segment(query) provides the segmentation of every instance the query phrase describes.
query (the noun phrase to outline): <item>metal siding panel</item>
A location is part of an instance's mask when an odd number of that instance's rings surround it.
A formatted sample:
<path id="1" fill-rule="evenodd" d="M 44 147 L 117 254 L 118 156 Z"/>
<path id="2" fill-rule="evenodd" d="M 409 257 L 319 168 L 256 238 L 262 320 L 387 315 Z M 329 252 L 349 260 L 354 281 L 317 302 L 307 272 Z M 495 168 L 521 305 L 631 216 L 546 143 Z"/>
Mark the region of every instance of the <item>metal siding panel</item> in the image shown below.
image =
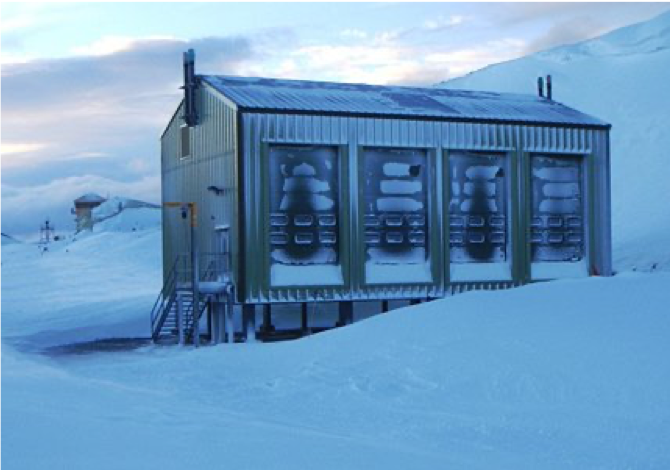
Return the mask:
<path id="1" fill-rule="evenodd" d="M 179 159 L 179 132 L 181 120 L 177 120 L 167 131 L 162 141 L 163 155 L 162 198 L 164 202 L 195 202 L 198 207 L 198 240 L 201 253 L 211 252 L 215 245 L 213 227 L 217 224 L 227 224 L 231 225 L 233 269 L 236 267 L 235 237 L 236 223 L 235 211 L 236 187 L 234 158 L 235 148 L 234 133 L 230 132 L 235 115 L 235 111 L 226 106 L 220 99 L 212 97 L 209 91 L 199 90 L 202 119 L 200 124 L 192 128 L 192 156 L 186 159 Z M 163 209 L 164 270 L 169 269 L 177 253 L 188 253 L 190 244 L 189 233 L 177 209 Z M 205 189 L 211 185 L 224 188 L 223 196 L 217 196 Z M 207 269 L 205 263 L 202 268 Z"/>
<path id="2" fill-rule="evenodd" d="M 346 175 L 350 185 L 348 206 L 350 214 L 349 236 L 351 268 L 350 286 L 340 287 L 319 287 L 319 300 L 366 300 L 437 296 L 459 289 L 511 287 L 506 283 L 462 283 L 457 286 L 444 285 L 440 279 L 432 286 L 411 285 L 389 286 L 363 286 L 355 261 L 360 260 L 359 215 L 358 181 L 359 148 L 367 146 L 393 146 L 434 148 L 438 153 L 442 148 L 462 149 L 484 149 L 492 151 L 509 151 L 515 149 L 516 173 L 521 177 L 528 159 L 525 153 L 543 152 L 582 153 L 587 148 L 596 148 L 600 153 L 602 144 L 592 144 L 587 140 L 597 135 L 602 139 L 607 132 L 596 132 L 575 128 L 566 129 L 550 126 L 527 126 L 504 124 L 491 124 L 453 123 L 356 117 L 275 115 L 246 113 L 244 119 L 245 162 L 248 166 L 247 187 L 252 188 L 246 210 L 249 224 L 248 239 L 258 246 L 265 243 L 261 204 L 265 203 L 259 188 L 263 168 L 261 142 L 310 143 L 332 145 L 348 145 L 349 168 Z M 266 266 L 266 262 L 249 251 L 248 256 L 249 289 L 246 301 L 255 303 L 264 302 L 293 302 L 314 300 L 314 287 L 267 288 L 267 274 L 250 265 Z M 513 255 L 515 285 L 525 282 L 527 274 L 527 257 L 521 253 L 525 244 L 524 218 L 519 214 L 512 243 L 518 248 Z M 599 210 L 603 221 L 607 219 L 605 212 L 606 174 L 599 171 L 599 194 L 603 201 Z M 447 230 L 441 217 L 437 217 L 435 228 L 439 238 Z M 441 178 L 434 182 L 435 194 L 443 194 L 447 189 Z M 444 201 L 440 199 L 433 202 L 440 215 L 444 209 Z M 436 162 L 435 170 L 441 175 L 442 161 Z M 528 185 L 522 182 L 520 195 Z M 523 205 L 523 197 L 518 196 L 516 200 Z M 301 131 L 296 126 L 311 127 Z M 524 211 L 515 206 L 514 211 Z M 440 269 L 447 271 L 441 263 Z"/>

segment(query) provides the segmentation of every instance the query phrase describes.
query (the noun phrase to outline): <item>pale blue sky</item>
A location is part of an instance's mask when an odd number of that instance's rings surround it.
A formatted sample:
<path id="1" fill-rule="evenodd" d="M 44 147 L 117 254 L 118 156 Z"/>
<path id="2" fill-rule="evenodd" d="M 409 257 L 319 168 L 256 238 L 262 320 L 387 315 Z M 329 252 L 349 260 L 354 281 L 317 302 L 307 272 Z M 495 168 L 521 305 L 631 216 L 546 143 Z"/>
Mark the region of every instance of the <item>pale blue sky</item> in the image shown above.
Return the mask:
<path id="1" fill-rule="evenodd" d="M 58 4 L 1 3 L 0 12 L 2 79 L 2 231 L 21 234 L 37 229 L 41 218 L 50 216 L 63 228 L 72 226 L 68 208 L 74 198 L 87 191 L 136 197 L 156 201 L 160 193 L 158 136 L 180 100 L 181 52 L 192 46 L 197 52 L 196 68 L 198 72 L 353 82 L 431 85 L 477 69 L 551 47 L 595 37 L 613 29 L 650 18 L 670 8 L 670 4 L 628 3 L 340 3 L 80 3 Z"/>

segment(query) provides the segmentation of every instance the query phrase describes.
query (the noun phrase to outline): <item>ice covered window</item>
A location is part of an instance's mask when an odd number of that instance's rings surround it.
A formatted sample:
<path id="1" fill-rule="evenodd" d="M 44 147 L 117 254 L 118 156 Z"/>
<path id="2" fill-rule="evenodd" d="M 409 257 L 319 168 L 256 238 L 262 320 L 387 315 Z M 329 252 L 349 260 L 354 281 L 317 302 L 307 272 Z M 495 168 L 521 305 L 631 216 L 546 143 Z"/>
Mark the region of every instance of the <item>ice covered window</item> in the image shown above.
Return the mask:
<path id="1" fill-rule="evenodd" d="M 450 186 L 451 199 L 449 205 L 449 242 L 451 263 L 505 263 L 508 257 L 508 241 L 506 191 L 507 179 L 504 162 L 504 155 L 467 152 L 450 153 L 449 160 Z"/>
<path id="2" fill-rule="evenodd" d="M 583 208 L 581 162 L 578 157 L 537 155 L 532 157 L 532 191 L 531 248 L 532 262 L 577 262 L 582 260 L 584 256 Z"/>
<path id="3" fill-rule="evenodd" d="M 378 283 L 431 282 L 429 257 L 430 253 L 428 213 L 429 175 L 427 152 L 421 149 L 366 148 L 364 152 L 363 165 L 364 176 L 363 221 L 364 240 L 366 256 L 366 283 Z"/>
<path id="4" fill-rule="evenodd" d="M 341 273 L 339 269 L 339 180 L 337 148 L 324 146 L 271 146 L 270 151 L 269 166 L 270 192 L 269 237 L 273 284 L 327 284 L 340 281 Z M 336 271 L 327 267 L 338 267 Z"/>

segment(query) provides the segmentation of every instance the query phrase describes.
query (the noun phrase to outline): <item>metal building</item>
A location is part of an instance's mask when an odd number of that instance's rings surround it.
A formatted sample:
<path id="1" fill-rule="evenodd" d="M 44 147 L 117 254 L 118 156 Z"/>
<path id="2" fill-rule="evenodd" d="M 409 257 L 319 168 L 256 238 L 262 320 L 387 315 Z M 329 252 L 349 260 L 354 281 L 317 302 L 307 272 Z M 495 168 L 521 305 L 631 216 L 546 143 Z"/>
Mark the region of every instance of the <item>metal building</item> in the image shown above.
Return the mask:
<path id="1" fill-rule="evenodd" d="M 352 301 L 420 300 L 438 298 L 466 290 L 507 288 L 535 281 L 611 273 L 609 124 L 543 96 L 225 76 L 194 75 L 193 51 L 185 54 L 185 96 L 161 137 L 164 264 L 166 287 L 153 315 L 154 337 L 161 336 L 156 320 L 164 317 L 169 324 L 171 284 L 178 285 L 181 271 L 187 290 L 216 278 L 228 281 L 233 298 L 219 304 L 243 304 L 246 334 L 255 334 L 253 306 L 279 303 L 340 302 L 340 323 L 350 322 Z M 223 314 L 213 310 L 213 339 L 223 339 Z M 197 306 L 221 297 L 195 293 Z M 192 246 L 198 246 L 198 259 L 186 255 Z M 195 262 L 199 276 L 187 274 Z"/>

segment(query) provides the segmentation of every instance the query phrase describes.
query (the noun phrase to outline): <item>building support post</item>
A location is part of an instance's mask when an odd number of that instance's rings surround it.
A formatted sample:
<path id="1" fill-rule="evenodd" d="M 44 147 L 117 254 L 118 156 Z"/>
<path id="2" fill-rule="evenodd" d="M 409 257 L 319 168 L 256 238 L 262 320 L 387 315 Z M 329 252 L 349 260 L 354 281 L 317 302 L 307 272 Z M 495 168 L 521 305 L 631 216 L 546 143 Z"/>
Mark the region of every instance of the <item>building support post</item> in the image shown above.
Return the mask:
<path id="1" fill-rule="evenodd" d="M 246 343 L 256 342 L 256 333 L 255 304 L 243 304 L 243 328 L 246 335 Z"/>
<path id="2" fill-rule="evenodd" d="M 213 300 L 211 297 L 208 299 L 207 306 L 207 331 L 211 342 L 213 338 Z"/>
<path id="3" fill-rule="evenodd" d="M 301 329 L 303 335 L 308 334 L 308 304 L 304 302 L 302 303 L 301 304 Z"/>
<path id="4" fill-rule="evenodd" d="M 272 333 L 275 329 L 272 324 L 271 311 L 271 304 L 263 304 L 263 322 L 260 330 L 264 333 Z"/>
<path id="5" fill-rule="evenodd" d="M 353 301 L 343 301 L 338 304 L 339 311 L 339 315 L 338 326 L 342 326 L 347 325 L 353 323 Z"/>
<path id="6" fill-rule="evenodd" d="M 232 345 L 235 341 L 234 311 L 234 307 L 233 290 L 229 289 L 227 293 L 227 303 L 225 309 L 225 320 L 224 324 L 225 332 L 227 336 L 227 342 Z"/>
<path id="7" fill-rule="evenodd" d="M 221 311 L 222 305 L 221 301 L 220 296 L 217 295 L 214 300 L 210 303 L 211 323 L 211 327 L 210 331 L 211 335 L 211 344 L 215 345 L 221 342 L 221 336 L 220 332 L 221 322 Z"/>
<path id="8" fill-rule="evenodd" d="M 387 300 L 382 300 L 381 305 L 381 309 L 382 313 L 387 313 L 389 310 L 389 301 Z"/>
<path id="9" fill-rule="evenodd" d="M 200 343 L 200 326 L 199 322 L 200 318 L 199 279 L 199 267 L 198 263 L 199 259 L 197 243 L 196 226 L 196 211 L 195 204 L 189 204 L 189 208 L 191 212 L 191 222 L 190 226 L 191 244 L 191 257 L 192 279 L 192 290 L 193 302 L 192 306 L 193 326 L 193 342 L 196 348 Z"/>

